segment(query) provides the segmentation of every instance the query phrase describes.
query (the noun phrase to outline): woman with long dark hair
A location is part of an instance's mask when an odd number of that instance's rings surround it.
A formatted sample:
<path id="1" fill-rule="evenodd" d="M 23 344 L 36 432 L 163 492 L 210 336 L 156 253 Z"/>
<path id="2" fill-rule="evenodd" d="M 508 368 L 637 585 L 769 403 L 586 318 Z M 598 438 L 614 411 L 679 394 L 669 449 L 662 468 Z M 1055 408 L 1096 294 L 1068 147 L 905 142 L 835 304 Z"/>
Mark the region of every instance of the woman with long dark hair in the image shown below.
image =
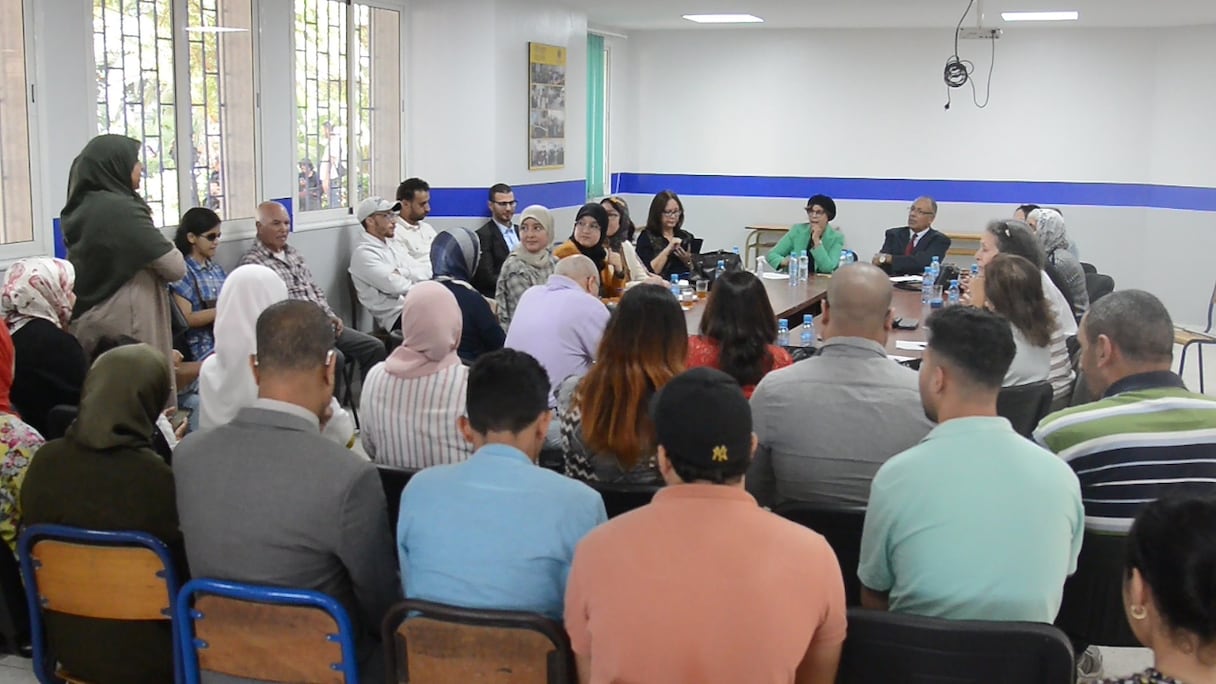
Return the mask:
<path id="1" fill-rule="evenodd" d="M 564 470 L 567 475 L 585 480 L 658 483 L 662 481 L 655 465 L 655 429 L 648 416 L 648 403 L 654 392 L 684 370 L 688 344 L 684 312 L 666 287 L 644 284 L 630 288 L 625 292 L 605 331 L 597 352 L 596 362 L 585 376 L 568 378 L 558 389 L 558 403 Z"/>
<path id="2" fill-rule="evenodd" d="M 671 275 L 689 273 L 692 267 L 692 255 L 691 246 L 694 236 L 683 228 L 685 216 L 683 205 L 676 193 L 670 190 L 665 190 L 655 195 L 651 203 L 646 226 L 638 236 L 636 245 L 639 258 L 653 272 L 668 280 Z"/>
<path id="3" fill-rule="evenodd" d="M 706 366 L 722 370 L 737 381 L 748 399 L 759 382 L 768 372 L 791 365 L 793 361 L 789 353 L 773 344 L 777 334 L 776 318 L 760 278 L 746 271 L 732 271 L 724 274 L 715 281 L 709 294 L 699 328 L 700 334 L 689 338 L 688 368 Z"/>
<path id="4" fill-rule="evenodd" d="M 649 269 L 638 256 L 634 242 L 636 228 L 631 218 L 627 202 L 622 197 L 613 196 L 603 199 L 600 204 L 605 210 L 608 218 L 607 241 L 609 249 L 622 255 L 626 282 L 642 282 L 652 275 Z"/>
<path id="5" fill-rule="evenodd" d="M 1013 254 L 997 254 L 988 263 L 983 281 L 985 306 L 1010 321 L 1017 352 L 1002 384 L 1007 387 L 1048 380 L 1051 364 L 1050 346 L 1055 325 L 1054 315 L 1044 295 L 1039 269 L 1027 259 Z"/>

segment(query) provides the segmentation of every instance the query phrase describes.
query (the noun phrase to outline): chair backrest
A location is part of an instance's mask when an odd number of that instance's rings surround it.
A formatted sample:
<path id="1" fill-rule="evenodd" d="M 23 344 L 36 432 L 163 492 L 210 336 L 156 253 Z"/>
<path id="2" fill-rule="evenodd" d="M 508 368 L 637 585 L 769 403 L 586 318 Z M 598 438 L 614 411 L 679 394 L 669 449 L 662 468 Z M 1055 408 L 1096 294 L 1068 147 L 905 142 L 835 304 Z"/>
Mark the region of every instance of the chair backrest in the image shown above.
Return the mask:
<path id="1" fill-rule="evenodd" d="M 574 679 L 573 659 L 568 637 L 560 624 L 537 614 L 508 611 L 492 611 L 465 609 L 417 600 L 406 600 L 390 610 L 382 625 L 382 637 L 387 659 L 387 677 L 396 682 L 483 682 L 495 684 L 564 684 Z"/>
<path id="2" fill-rule="evenodd" d="M 865 507 L 835 507 L 796 502 L 788 502 L 778 506 L 775 511 L 778 515 L 811 529 L 824 536 L 836 555 L 844 581 L 847 605 L 852 606 L 860 605 L 860 581 L 857 575 L 860 558 L 861 537 L 864 524 Z"/>
<path id="3" fill-rule="evenodd" d="M 358 681 L 358 666 L 352 625 L 346 611 L 334 598 L 315 591 L 275 588 L 208 579 L 194 579 L 183 586 L 178 598 L 179 646 L 186 684 L 198 684 L 202 670 L 243 678 L 274 682 L 354 683 Z"/>
<path id="4" fill-rule="evenodd" d="M 1108 275 L 1095 273 L 1093 274 L 1086 274 L 1086 286 L 1091 304 L 1104 296 L 1113 292 L 1115 285 L 1114 279 Z"/>
<path id="5" fill-rule="evenodd" d="M 650 503 L 656 493 L 660 490 L 662 486 L 646 484 L 594 482 L 586 482 L 600 494 L 603 499 L 608 518 L 612 518 Z"/>
<path id="6" fill-rule="evenodd" d="M 1097 273 L 1097 269 L 1093 264 L 1086 262 L 1080 262 L 1084 274 L 1093 274 Z"/>
<path id="7" fill-rule="evenodd" d="M 1103 533 L 1086 530 L 1076 572 L 1066 580 L 1060 609 L 1055 624 L 1071 637 L 1088 644 L 1116 647 L 1140 647 L 1139 643 L 1128 626 L 1123 604 L 1123 587 L 1126 546 L 1126 535 Z"/>
<path id="8" fill-rule="evenodd" d="M 838 684 L 888 684 L 892 682 L 915 682 L 919 684 L 958 684 L 962 682 L 982 682 L 986 684 L 1074 684 L 1076 672 L 1072 646 L 1065 634 L 1053 626 L 1041 623 L 950 620 L 851 608 L 848 612 L 848 630 L 837 680 Z"/>
<path id="9" fill-rule="evenodd" d="M 75 616 L 114 620 L 172 620 L 179 585 L 175 568 L 167 546 L 151 534 L 137 531 L 97 531 L 59 525 L 39 524 L 25 528 L 19 539 L 19 558 L 25 582 L 36 673 L 41 681 L 55 681 L 46 669 L 56 661 L 48 652 L 42 611 L 47 610 Z M 181 668 L 175 657 L 175 669 Z M 173 622 L 175 636 L 177 624 Z"/>
<path id="10" fill-rule="evenodd" d="M 382 486 L 386 499 L 390 525 L 394 540 L 396 539 L 396 530 L 399 517 L 401 493 L 418 469 L 404 469 L 381 465 L 377 465 L 377 469 L 380 476 Z"/>
<path id="11" fill-rule="evenodd" d="M 1050 383 L 1044 381 L 1002 388 L 997 399 L 997 415 L 1007 418 L 1018 433 L 1029 438 L 1041 420 L 1049 413 L 1053 398 L 1053 389 Z"/>

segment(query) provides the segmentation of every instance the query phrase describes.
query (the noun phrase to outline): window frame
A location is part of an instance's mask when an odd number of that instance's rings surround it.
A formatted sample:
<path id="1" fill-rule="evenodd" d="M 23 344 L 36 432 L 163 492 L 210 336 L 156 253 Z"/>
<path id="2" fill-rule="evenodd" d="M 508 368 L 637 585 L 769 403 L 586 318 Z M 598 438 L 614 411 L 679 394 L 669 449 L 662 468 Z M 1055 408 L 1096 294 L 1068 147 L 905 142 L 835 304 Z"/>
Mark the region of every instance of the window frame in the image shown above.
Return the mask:
<path id="1" fill-rule="evenodd" d="M 407 158 L 406 149 L 406 88 L 407 68 L 404 61 L 407 32 L 407 14 L 405 5 L 385 0 L 316 0 L 345 4 L 347 14 L 346 30 L 347 50 L 347 124 L 346 166 L 348 170 L 357 168 L 356 151 L 357 145 L 353 143 L 353 121 L 358 112 L 358 104 L 355 95 L 357 65 L 353 47 L 357 42 L 355 19 L 355 6 L 365 6 L 372 9 L 388 10 L 398 13 L 398 61 L 401 65 L 399 72 L 398 132 L 401 152 L 398 174 L 404 179 Z M 355 221 L 354 202 L 344 207 L 302 211 L 295 205 L 295 196 L 293 192 L 292 232 L 305 232 L 352 225 Z M 293 1 L 292 17 L 293 27 L 289 34 L 289 49 L 291 56 L 291 111 L 297 111 L 296 87 L 298 76 L 296 61 L 296 37 L 294 28 L 295 14 Z M 297 187 L 296 171 L 300 161 L 298 144 L 293 143 L 290 187 Z M 357 199 L 357 174 L 348 173 L 346 179 L 348 198 Z"/>
<path id="2" fill-rule="evenodd" d="M 178 149 L 193 149 L 193 117 L 190 80 L 190 45 L 186 29 L 188 18 L 187 0 L 170 0 L 174 88 L 174 110 L 175 142 Z M 260 197 L 264 186 L 260 171 L 262 160 L 262 130 L 260 72 L 259 0 L 252 0 L 249 19 L 250 25 L 251 54 L 250 67 L 254 100 L 252 125 L 255 168 L 251 178 L 255 188 L 255 196 Z M 249 207 L 247 216 L 224 219 L 224 231 L 230 241 L 253 237 L 256 233 L 255 207 Z M 190 168 L 179 165 L 176 186 L 178 202 L 178 217 L 194 204 L 194 188 L 190 181 Z M 87 68 L 93 73 L 97 67 L 94 47 L 95 33 L 90 19 L 87 33 L 89 44 Z M 100 94 L 96 83 L 90 78 L 92 85 L 91 102 L 97 102 Z M 98 135 L 98 121 L 95 111 L 90 116 L 92 123 L 92 135 Z M 156 227 L 164 231 L 174 230 L 179 223 L 166 221 L 165 225 Z M 95 0 L 89 0 L 88 5 L 91 16 Z"/>
<path id="3" fill-rule="evenodd" d="M 31 241 L 0 244 L 0 268 L 6 269 L 14 261 L 27 257 L 54 254 L 52 217 L 58 213 L 48 213 L 49 209 L 46 204 L 50 196 L 46 194 L 44 179 L 45 165 L 41 164 L 43 144 L 40 108 L 38 100 L 37 55 L 35 48 L 35 4 L 29 0 L 20 0 L 22 11 L 22 43 L 24 47 L 25 100 L 27 123 L 27 142 L 30 183 L 30 206 L 32 222 Z"/>

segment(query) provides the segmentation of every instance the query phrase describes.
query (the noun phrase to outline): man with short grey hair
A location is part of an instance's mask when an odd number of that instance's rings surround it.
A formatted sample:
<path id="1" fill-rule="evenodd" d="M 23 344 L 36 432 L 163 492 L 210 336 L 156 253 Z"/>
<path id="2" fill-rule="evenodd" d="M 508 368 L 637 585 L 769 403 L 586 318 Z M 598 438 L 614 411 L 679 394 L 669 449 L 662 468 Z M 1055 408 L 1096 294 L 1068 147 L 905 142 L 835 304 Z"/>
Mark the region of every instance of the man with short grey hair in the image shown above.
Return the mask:
<path id="1" fill-rule="evenodd" d="M 879 467 L 892 456 L 918 443 L 933 428 L 921 409 L 916 373 L 887 358 L 885 347 L 892 324 L 892 289 L 886 274 L 870 264 L 855 264 L 839 269 L 831 278 L 821 321 L 824 342 L 816 356 L 768 374 L 759 384 L 750 402 L 760 447 L 746 477 L 747 488 L 762 505 L 774 506 L 789 501 L 846 506 L 864 506 L 868 502 L 870 483 Z"/>
<path id="2" fill-rule="evenodd" d="M 922 196 L 915 200 L 909 210 L 907 226 L 886 230 L 884 243 L 879 253 L 874 256 L 873 263 L 893 275 L 921 275 L 934 256 L 943 261 L 951 243 L 950 237 L 932 228 L 937 212 L 937 203 L 932 197 Z"/>
<path id="3" fill-rule="evenodd" d="M 594 361 L 596 351 L 609 318 L 609 312 L 597 296 L 601 278 L 592 260 L 580 254 L 561 259 L 546 284 L 534 286 L 525 291 L 518 304 L 504 346 L 526 352 L 537 359 L 548 373 L 551 384 L 550 408 L 556 404 L 554 393 L 566 377 L 583 375 Z"/>
<path id="4" fill-rule="evenodd" d="M 343 605 L 355 626 L 362 680 L 383 681 L 379 634 L 380 620 L 400 595 L 384 493 L 375 466 L 320 435 L 320 428 L 328 418 L 335 366 L 332 331 L 327 314 L 312 302 L 288 300 L 273 304 L 257 318 L 256 355 L 252 365 L 260 397 L 226 425 L 189 435 L 176 449 L 173 463 L 177 507 L 191 573 L 195 576 L 324 592 Z"/>
<path id="5" fill-rule="evenodd" d="M 1079 477 L 1088 528 L 1125 534 L 1143 504 L 1165 496 L 1216 495 L 1216 398 L 1188 391 L 1180 377 L 1172 371 L 1173 323 L 1163 304 L 1153 294 L 1137 290 L 1119 290 L 1092 303 L 1079 330 L 1082 375 L 1092 395 L 1101 399 L 1046 416 L 1034 434 L 1034 439 L 1066 460 Z"/>

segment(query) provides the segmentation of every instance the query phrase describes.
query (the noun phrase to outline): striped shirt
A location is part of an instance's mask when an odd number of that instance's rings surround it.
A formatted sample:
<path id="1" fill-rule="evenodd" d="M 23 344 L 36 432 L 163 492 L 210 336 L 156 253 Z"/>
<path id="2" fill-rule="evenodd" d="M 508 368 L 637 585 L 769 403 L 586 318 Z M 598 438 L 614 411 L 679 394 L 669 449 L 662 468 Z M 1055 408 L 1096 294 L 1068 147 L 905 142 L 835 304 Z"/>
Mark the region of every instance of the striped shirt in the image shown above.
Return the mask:
<path id="1" fill-rule="evenodd" d="M 1033 438 L 1068 462 L 1080 479 L 1087 528 L 1099 531 L 1126 532 L 1142 505 L 1168 495 L 1216 495 L 1216 398 L 1187 391 L 1180 377 L 1167 370 L 1130 376 L 1115 383 L 1099 401 L 1059 411 L 1043 419 Z"/>
<path id="2" fill-rule="evenodd" d="M 363 386 L 360 410 L 363 420 L 361 436 L 364 449 L 373 462 L 400 468 L 423 468 L 434 465 L 463 462 L 471 455 L 474 447 L 464 439 L 457 426 L 457 419 L 465 410 L 468 368 L 461 363 L 433 374 L 417 378 L 403 379 L 388 374 L 383 362 L 370 369 Z"/>

